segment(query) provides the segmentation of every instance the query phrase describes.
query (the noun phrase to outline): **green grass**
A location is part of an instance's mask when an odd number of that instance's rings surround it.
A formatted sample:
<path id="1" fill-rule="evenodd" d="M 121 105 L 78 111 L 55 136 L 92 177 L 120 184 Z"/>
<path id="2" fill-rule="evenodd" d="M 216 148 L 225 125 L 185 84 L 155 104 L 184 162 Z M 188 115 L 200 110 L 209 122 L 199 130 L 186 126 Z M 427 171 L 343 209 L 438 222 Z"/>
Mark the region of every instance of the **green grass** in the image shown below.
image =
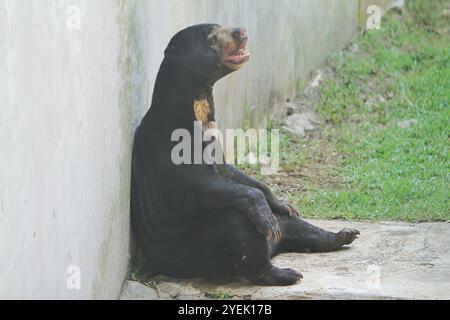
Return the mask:
<path id="1" fill-rule="evenodd" d="M 234 297 L 233 296 L 227 293 L 223 292 L 215 292 L 213 293 L 205 293 L 205 297 L 206 297 L 210 299 L 217 300 L 230 300 Z"/>
<path id="2" fill-rule="evenodd" d="M 313 103 L 315 111 L 319 113 L 326 124 L 322 129 L 324 137 L 318 141 L 294 143 L 284 136 L 282 143 L 283 166 L 288 171 L 297 164 L 301 166 L 310 164 L 323 158 L 327 152 L 335 151 L 338 155 L 324 166 L 316 168 L 316 177 L 300 181 L 303 192 L 290 193 L 286 199 L 297 205 L 305 217 L 358 219 L 424 221 L 439 220 L 450 220 L 449 192 L 450 164 L 449 152 L 450 126 L 450 44 L 448 34 L 441 34 L 430 29 L 446 24 L 441 15 L 445 1 L 408 1 L 409 13 L 400 18 L 394 14 L 387 15 L 382 22 L 382 30 L 368 31 L 358 40 L 358 52 L 347 52 L 343 57 L 331 57 L 329 64 L 333 70 L 326 79 Z M 412 120 L 409 127 L 401 128 L 398 123 Z M 332 181 L 327 183 L 316 183 L 317 176 L 323 181 Z"/>

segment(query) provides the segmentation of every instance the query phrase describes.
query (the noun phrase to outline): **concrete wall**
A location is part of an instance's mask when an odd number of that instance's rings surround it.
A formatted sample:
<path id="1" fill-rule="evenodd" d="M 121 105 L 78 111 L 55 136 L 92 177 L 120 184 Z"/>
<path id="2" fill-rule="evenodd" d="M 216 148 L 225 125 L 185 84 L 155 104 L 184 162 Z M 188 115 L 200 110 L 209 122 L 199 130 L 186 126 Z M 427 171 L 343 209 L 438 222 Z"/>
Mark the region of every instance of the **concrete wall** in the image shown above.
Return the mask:
<path id="1" fill-rule="evenodd" d="M 341 47 L 354 35 L 361 17 L 361 2 L 356 0 L 167 0 L 0 0 L 0 298 L 113 298 L 117 296 L 127 269 L 129 246 L 129 168 L 133 131 L 149 107 L 156 72 L 163 57 L 163 51 L 172 34 L 189 25 L 202 22 L 214 22 L 229 26 L 245 26 L 249 31 L 252 60 L 244 69 L 218 84 L 215 95 L 221 127 L 234 127 L 242 124 L 244 109 L 251 110 L 252 124 L 263 124 L 264 119 L 280 112 L 286 99 L 295 95 L 309 77 L 311 71 L 321 64 L 328 53 Z M 66 284 L 69 276 L 66 272 L 69 265 L 79 266 L 81 273 L 81 290 L 70 290 Z M 80 8 L 80 28 L 76 28 L 76 9 Z"/>
<path id="2" fill-rule="evenodd" d="M 80 2 L 55 0 L 0 0 L 0 116 L 0 298 L 112 298 L 117 295 L 127 270 L 129 238 L 128 200 L 130 135 L 128 131 L 128 106 L 123 102 L 127 84 L 124 62 L 126 54 L 126 41 L 117 18 L 121 15 L 118 5 L 108 0 L 82 1 L 81 29 L 70 30 L 66 26 L 68 4 Z M 79 266 L 81 273 L 81 290 L 69 290 L 66 283 L 70 276 L 65 272 L 70 265 Z"/>

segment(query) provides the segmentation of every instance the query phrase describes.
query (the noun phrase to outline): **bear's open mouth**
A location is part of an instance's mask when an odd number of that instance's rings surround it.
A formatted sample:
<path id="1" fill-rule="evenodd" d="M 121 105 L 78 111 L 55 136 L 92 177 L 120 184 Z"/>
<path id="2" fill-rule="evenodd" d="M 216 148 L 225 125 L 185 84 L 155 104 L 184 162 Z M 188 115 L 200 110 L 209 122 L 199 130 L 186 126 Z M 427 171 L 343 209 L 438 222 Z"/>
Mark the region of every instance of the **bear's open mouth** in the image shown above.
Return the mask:
<path id="1" fill-rule="evenodd" d="M 247 40 L 246 38 L 240 45 L 237 51 L 226 59 L 225 61 L 231 64 L 236 65 L 240 65 L 248 61 L 250 57 L 250 53 L 246 50 Z"/>

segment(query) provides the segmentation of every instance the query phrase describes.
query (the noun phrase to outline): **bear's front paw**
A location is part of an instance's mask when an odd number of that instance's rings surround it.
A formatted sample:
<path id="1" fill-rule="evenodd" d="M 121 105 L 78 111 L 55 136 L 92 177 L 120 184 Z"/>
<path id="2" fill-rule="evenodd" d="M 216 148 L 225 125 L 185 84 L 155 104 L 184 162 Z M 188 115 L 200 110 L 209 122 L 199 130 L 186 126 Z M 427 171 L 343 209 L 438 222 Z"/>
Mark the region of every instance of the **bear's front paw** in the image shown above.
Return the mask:
<path id="1" fill-rule="evenodd" d="M 278 220 L 273 214 L 271 210 L 268 206 L 260 207 L 250 214 L 250 218 L 255 225 L 257 229 L 260 233 L 264 235 L 270 240 L 276 243 L 280 241 L 281 237 L 281 232 L 279 228 Z"/>
<path id="2" fill-rule="evenodd" d="M 298 210 L 288 203 L 286 203 L 276 198 L 274 198 L 269 201 L 269 204 L 274 213 L 280 215 L 285 215 L 292 216 L 294 215 L 299 217 L 300 216 Z"/>

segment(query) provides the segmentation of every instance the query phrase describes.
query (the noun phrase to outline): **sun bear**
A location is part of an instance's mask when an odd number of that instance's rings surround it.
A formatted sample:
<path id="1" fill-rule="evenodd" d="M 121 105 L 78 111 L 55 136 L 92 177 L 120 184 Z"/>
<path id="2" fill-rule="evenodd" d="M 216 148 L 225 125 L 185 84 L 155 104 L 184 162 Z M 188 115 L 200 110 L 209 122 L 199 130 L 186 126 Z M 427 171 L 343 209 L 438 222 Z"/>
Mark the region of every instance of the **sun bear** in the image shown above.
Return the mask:
<path id="1" fill-rule="evenodd" d="M 296 210 L 273 195 L 269 188 L 228 164 L 175 164 L 170 155 L 177 142 L 171 140 L 172 133 L 179 128 L 186 130 L 193 135 L 196 120 L 206 127 L 215 121 L 213 86 L 220 79 L 242 67 L 250 58 L 247 48 L 248 35 L 244 28 L 225 28 L 215 24 L 203 24 L 190 27 L 179 32 L 170 40 L 157 76 L 150 109 L 136 130 L 132 156 L 131 211 L 132 230 L 138 245 L 156 273 L 179 278 L 190 277 L 212 278 L 217 277 L 244 277 L 256 285 L 282 286 L 294 284 L 303 277 L 297 270 L 278 268 L 271 264 L 271 259 L 274 255 L 285 252 L 319 252 L 335 250 L 354 241 L 360 232 L 353 229 L 344 229 L 336 233 L 323 230 L 299 218 Z M 207 148 L 208 142 L 201 147 Z"/>

